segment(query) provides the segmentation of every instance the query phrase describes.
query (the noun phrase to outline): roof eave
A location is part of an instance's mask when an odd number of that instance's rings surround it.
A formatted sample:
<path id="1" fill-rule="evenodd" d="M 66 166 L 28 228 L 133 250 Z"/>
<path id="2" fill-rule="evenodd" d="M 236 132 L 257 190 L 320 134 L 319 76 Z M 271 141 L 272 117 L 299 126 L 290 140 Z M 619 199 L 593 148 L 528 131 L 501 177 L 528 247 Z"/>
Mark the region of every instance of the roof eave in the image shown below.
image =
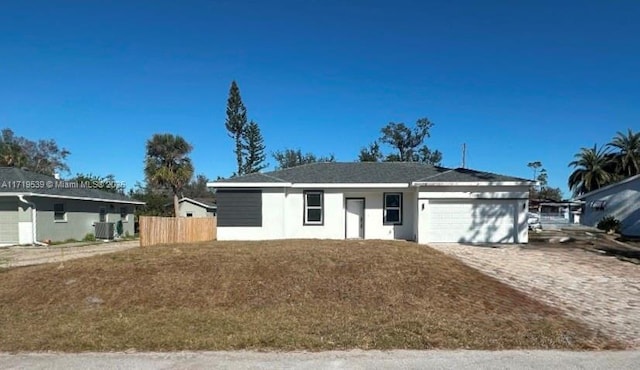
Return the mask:
<path id="1" fill-rule="evenodd" d="M 473 181 L 469 182 L 461 181 L 415 181 L 410 183 L 296 183 L 244 182 L 213 182 L 207 183 L 207 187 L 212 188 L 308 188 L 312 187 L 319 188 L 402 188 L 426 186 L 528 186 L 535 185 L 537 182 L 527 181 Z"/>
<path id="2" fill-rule="evenodd" d="M 214 188 L 295 188 L 374 188 L 408 188 L 410 183 L 289 183 L 291 182 L 283 183 L 277 183 L 237 182 L 232 183 L 230 182 L 213 182 L 207 183 L 207 187 Z"/>
<path id="3" fill-rule="evenodd" d="M 528 181 L 416 181 L 411 183 L 411 186 L 417 187 L 426 186 L 531 186 L 536 184 L 536 182 Z"/>
<path id="4" fill-rule="evenodd" d="M 191 198 L 186 197 L 182 197 L 184 198 L 179 199 L 179 203 L 180 202 L 186 201 L 196 205 L 198 205 L 204 208 L 216 209 L 217 207 L 217 205 L 211 205 L 200 202 Z"/>
<path id="5" fill-rule="evenodd" d="M 637 179 L 640 179 L 640 173 L 639 175 L 635 175 L 620 181 L 592 191 L 579 196 L 572 199 L 578 200 L 581 200 L 599 193 L 610 189 L 629 182 L 633 181 Z"/>
<path id="6" fill-rule="evenodd" d="M 208 182 L 207 185 L 208 188 L 282 188 L 291 187 L 293 183 L 285 182 Z"/>
<path id="7" fill-rule="evenodd" d="M 17 196 L 40 197 L 48 198 L 71 199 L 78 200 L 97 201 L 102 202 L 123 203 L 130 204 L 145 205 L 145 202 L 130 200 L 123 200 L 100 198 L 86 197 L 72 196 L 68 196 L 51 194 L 29 193 L 17 193 L 14 192 L 10 193 L 0 193 L 0 197 L 7 196 Z"/>
<path id="8" fill-rule="evenodd" d="M 296 183 L 291 186 L 293 188 L 308 188 L 312 187 L 317 188 L 408 188 L 410 184 L 406 183 Z"/>

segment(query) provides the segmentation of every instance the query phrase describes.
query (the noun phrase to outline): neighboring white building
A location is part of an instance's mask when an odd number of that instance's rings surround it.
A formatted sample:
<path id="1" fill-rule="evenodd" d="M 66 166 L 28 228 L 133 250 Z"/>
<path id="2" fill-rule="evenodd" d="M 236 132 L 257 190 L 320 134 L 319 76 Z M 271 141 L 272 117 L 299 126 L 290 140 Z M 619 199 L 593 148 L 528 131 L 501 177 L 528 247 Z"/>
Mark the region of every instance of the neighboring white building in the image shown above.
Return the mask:
<path id="1" fill-rule="evenodd" d="M 640 236 L 640 174 L 611 185 L 596 190 L 578 197 L 575 199 L 584 201 L 584 211 L 581 218 L 581 224 L 595 227 L 599 221 L 608 216 L 612 216 L 621 221 L 621 234 L 629 236 Z"/>
<path id="2" fill-rule="evenodd" d="M 209 198 L 198 198 L 194 199 L 186 197 L 182 197 L 184 198 L 179 199 L 179 215 L 182 217 L 216 217 L 217 207 L 213 199 Z M 168 204 L 173 208 L 173 203 Z"/>
<path id="3" fill-rule="evenodd" d="M 413 240 L 423 243 L 436 242 L 491 243 L 528 243 L 527 213 L 529 188 L 533 183 L 528 180 L 466 169 L 451 169 L 412 162 L 354 162 L 350 163 L 315 163 L 267 173 L 259 173 L 208 183 L 208 187 L 215 189 L 218 209 L 217 222 L 217 235 L 219 240 L 307 239 L 398 239 Z"/>

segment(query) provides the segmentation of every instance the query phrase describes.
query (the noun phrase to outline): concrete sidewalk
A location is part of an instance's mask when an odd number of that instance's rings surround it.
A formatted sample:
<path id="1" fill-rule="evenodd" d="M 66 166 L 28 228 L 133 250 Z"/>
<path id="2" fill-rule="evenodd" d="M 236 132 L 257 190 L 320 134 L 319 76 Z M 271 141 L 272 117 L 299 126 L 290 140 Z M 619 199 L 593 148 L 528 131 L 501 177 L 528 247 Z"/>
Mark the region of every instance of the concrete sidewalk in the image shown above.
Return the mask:
<path id="1" fill-rule="evenodd" d="M 637 369 L 640 362 L 640 351 L 606 352 L 523 351 L 408 351 L 404 350 L 384 351 L 371 351 L 353 350 L 310 353 L 306 352 L 253 352 L 245 351 L 223 352 L 121 353 L 89 353 L 73 354 L 51 353 L 0 354 L 0 368 L 5 369 L 209 369 L 399 369 Z"/>
<path id="2" fill-rule="evenodd" d="M 0 249 L 0 267 L 8 268 L 35 265 L 45 263 L 60 262 L 97 255 L 116 252 L 137 247 L 139 247 L 139 240 L 128 240 L 130 241 L 102 242 L 87 244 L 86 242 L 72 243 L 65 245 L 29 247 L 17 246 L 4 248 Z"/>

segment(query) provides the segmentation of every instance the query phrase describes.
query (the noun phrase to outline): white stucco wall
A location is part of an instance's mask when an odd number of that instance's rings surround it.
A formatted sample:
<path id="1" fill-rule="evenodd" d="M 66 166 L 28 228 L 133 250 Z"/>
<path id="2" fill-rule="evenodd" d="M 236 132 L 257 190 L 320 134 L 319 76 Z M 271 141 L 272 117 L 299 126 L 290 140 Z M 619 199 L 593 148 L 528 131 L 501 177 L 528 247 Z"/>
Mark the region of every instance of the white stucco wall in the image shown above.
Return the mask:
<path id="1" fill-rule="evenodd" d="M 414 191 L 405 189 L 388 189 L 384 191 L 375 191 L 359 193 L 345 193 L 346 197 L 365 197 L 365 239 L 395 239 L 414 240 L 415 236 L 414 229 L 414 221 L 416 202 L 416 194 Z M 402 223 L 398 225 L 385 225 L 383 220 L 384 210 L 384 193 L 394 193 L 399 192 L 403 193 L 402 200 Z"/>
<path id="2" fill-rule="evenodd" d="M 413 239 L 413 207 L 415 207 L 415 192 L 405 189 L 391 189 L 324 189 L 324 196 L 325 205 L 324 214 L 324 225 L 303 225 L 303 210 L 304 204 L 303 189 L 289 189 L 287 197 L 286 220 L 285 234 L 287 238 L 314 238 L 345 239 L 345 216 L 346 198 L 365 198 L 364 231 L 366 239 Z M 402 225 L 383 225 L 383 194 L 389 192 L 403 192 L 403 210 Z"/>
<path id="3" fill-rule="evenodd" d="M 257 240 L 280 239 L 345 239 L 345 198 L 365 198 L 365 239 L 414 239 L 414 221 L 416 202 L 416 193 L 411 190 L 405 189 L 288 189 L 263 189 L 262 198 L 262 227 L 218 227 L 218 240 Z M 324 190 L 324 221 L 322 225 L 304 225 L 304 190 Z M 403 210 L 402 225 L 383 225 L 383 196 L 384 192 L 403 192 Z"/>
<path id="4" fill-rule="evenodd" d="M 286 238 L 297 238 L 340 239 L 344 239 L 344 201 L 343 194 L 337 190 L 325 190 L 323 200 L 324 200 L 323 225 L 303 225 L 304 209 L 304 201 L 303 190 L 323 190 L 321 189 L 287 189 L 284 218 L 285 222 L 284 234 Z"/>
<path id="5" fill-rule="evenodd" d="M 206 217 L 214 217 L 212 212 L 208 212 L 206 208 L 196 204 L 194 204 L 188 201 L 183 201 L 179 203 L 179 215 L 182 217 L 187 217 L 187 213 L 191 213 L 193 215 L 190 217 L 195 217 L 199 218 Z"/>
<path id="6" fill-rule="evenodd" d="M 285 197 L 285 193 L 283 189 L 262 189 L 262 227 L 217 227 L 217 240 L 265 240 L 282 239 L 286 238 L 285 233 L 285 221 L 284 214 L 286 206 Z"/>
<path id="7" fill-rule="evenodd" d="M 519 187 L 509 186 L 501 187 L 479 186 L 440 187 L 399 189 L 395 188 L 383 189 L 356 189 L 346 188 L 332 189 L 266 188 L 262 190 L 262 227 L 218 227 L 218 240 L 314 239 L 345 239 L 345 210 L 347 198 L 365 198 L 364 239 L 395 239 L 416 240 L 423 244 L 430 241 L 423 223 L 428 221 L 423 215 L 427 214 L 430 200 L 459 199 L 488 199 L 499 200 L 508 204 L 514 218 L 513 228 L 515 232 L 513 242 L 524 243 L 528 242 L 527 212 L 528 208 L 528 187 L 524 186 Z M 322 225 L 304 225 L 304 190 L 324 190 L 324 221 Z M 383 225 L 383 193 L 398 192 L 403 193 L 402 225 Z"/>
<path id="8" fill-rule="evenodd" d="M 635 236 L 640 236 L 640 178 L 635 179 L 603 190 L 591 196 L 588 196 L 583 199 L 585 202 L 584 211 L 581 217 L 580 221 L 583 225 L 595 227 L 601 219 L 608 216 L 612 216 L 621 221 L 622 225 L 621 231 L 624 235 Z M 606 202 L 604 210 L 593 209 L 590 204 L 595 201 L 602 201 Z"/>

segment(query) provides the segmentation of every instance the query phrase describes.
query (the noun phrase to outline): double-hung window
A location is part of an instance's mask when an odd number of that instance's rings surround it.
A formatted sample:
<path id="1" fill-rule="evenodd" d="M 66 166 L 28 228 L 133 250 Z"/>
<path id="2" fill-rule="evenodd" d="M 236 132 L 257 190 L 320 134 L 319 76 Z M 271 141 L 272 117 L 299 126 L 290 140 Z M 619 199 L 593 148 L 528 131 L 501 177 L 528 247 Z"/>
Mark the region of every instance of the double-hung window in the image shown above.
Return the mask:
<path id="1" fill-rule="evenodd" d="M 304 225 L 323 225 L 323 197 L 324 193 L 321 191 L 304 191 Z"/>
<path id="2" fill-rule="evenodd" d="M 402 193 L 384 193 L 384 198 L 383 223 L 387 225 L 397 225 L 402 224 Z"/>
<path id="3" fill-rule="evenodd" d="M 65 208 L 63 203 L 57 203 L 55 204 L 54 205 L 54 221 L 60 222 L 65 221 L 66 221 L 66 213 Z"/>

